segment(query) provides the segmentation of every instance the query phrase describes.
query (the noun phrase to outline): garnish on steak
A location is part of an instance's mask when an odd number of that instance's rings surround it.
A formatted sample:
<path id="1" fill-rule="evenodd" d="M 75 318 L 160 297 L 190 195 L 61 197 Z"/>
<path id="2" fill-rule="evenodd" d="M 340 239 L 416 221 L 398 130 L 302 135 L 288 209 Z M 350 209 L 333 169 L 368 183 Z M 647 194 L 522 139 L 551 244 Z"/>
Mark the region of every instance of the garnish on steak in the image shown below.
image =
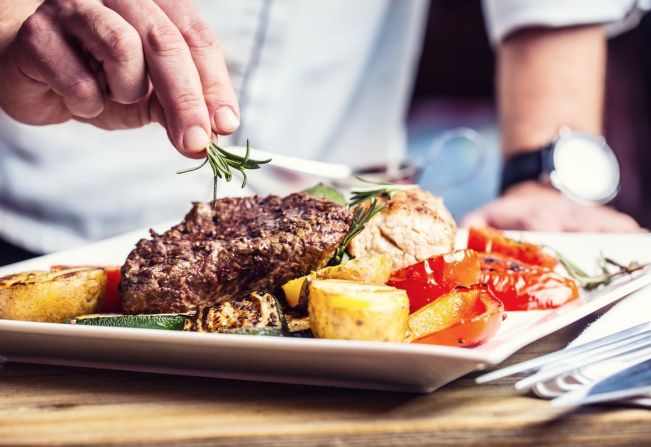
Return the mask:
<path id="1" fill-rule="evenodd" d="M 196 203 L 183 221 L 161 235 L 151 231 L 152 238 L 140 240 L 123 265 L 121 288 L 124 309 L 129 313 L 154 313 L 187 312 L 201 306 L 209 306 L 262 289 L 273 289 L 292 279 L 305 275 L 326 265 L 349 229 L 352 216 L 348 209 L 328 200 L 311 197 L 304 193 L 295 193 L 284 198 L 272 195 L 265 197 L 224 198 L 210 203 Z"/>

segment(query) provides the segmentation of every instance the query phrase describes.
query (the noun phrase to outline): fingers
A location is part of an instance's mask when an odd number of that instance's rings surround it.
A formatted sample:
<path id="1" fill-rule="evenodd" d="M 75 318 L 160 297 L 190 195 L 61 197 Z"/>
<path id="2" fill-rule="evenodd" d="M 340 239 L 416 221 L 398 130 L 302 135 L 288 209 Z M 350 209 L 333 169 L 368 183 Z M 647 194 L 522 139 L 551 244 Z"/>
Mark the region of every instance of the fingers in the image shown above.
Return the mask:
<path id="1" fill-rule="evenodd" d="M 215 133 L 227 135 L 235 131 L 239 126 L 239 109 L 237 99 L 229 77 L 226 64 L 215 34 L 200 16 L 190 1 L 170 0 L 157 0 L 156 2 L 178 28 L 189 48 L 200 77 L 204 96 L 211 121 L 212 127 Z M 180 2 L 184 7 L 179 7 Z"/>
<path id="2" fill-rule="evenodd" d="M 478 227 L 482 227 L 489 226 L 488 219 L 482 209 L 475 211 L 465 215 L 462 219 L 460 223 L 460 227 L 463 228 Z"/>
<path id="3" fill-rule="evenodd" d="M 59 9 L 59 17 L 60 25 L 79 42 L 100 64 L 108 86 L 108 95 L 111 100 L 123 104 L 132 104 L 141 100 L 148 92 L 148 80 L 142 46 L 138 33 L 132 26 L 115 12 L 100 3 L 92 2 L 78 2 L 74 7 Z"/>
<path id="4" fill-rule="evenodd" d="M 644 231 L 634 219 L 627 215 L 610 208 L 604 207 L 597 207 L 586 211 L 586 216 L 578 221 L 583 222 L 589 221 L 592 226 L 591 230 L 597 232 L 639 232 Z M 585 225 L 578 227 L 575 224 L 574 231 L 585 231 Z"/>
<path id="5" fill-rule="evenodd" d="M 102 112 L 104 105 L 104 95 L 96 78 L 77 50 L 71 47 L 58 26 L 42 12 L 37 12 L 24 22 L 17 36 L 18 47 L 15 52 L 18 66 L 22 73 L 33 80 L 44 84 L 61 97 L 63 102 L 70 113 L 74 116 L 86 118 L 97 116 Z"/>
<path id="6" fill-rule="evenodd" d="M 463 218 L 461 223 L 462 227 L 479 226 L 491 226 L 503 229 L 537 231 L 632 232 L 644 231 L 632 217 L 605 206 L 586 206 L 572 201 L 558 191 L 536 183 L 519 185 L 507 191 L 503 196 L 496 199 L 478 210 L 471 212 Z"/>
<path id="7" fill-rule="evenodd" d="M 145 58 L 155 94 L 163 109 L 169 137 L 178 150 L 185 155 L 192 155 L 203 151 L 209 141 L 211 133 L 211 123 L 204 97 L 200 78 L 189 49 L 179 30 L 156 4 L 150 1 L 114 0 L 105 0 L 105 4 L 127 20 L 137 30 L 143 45 Z"/>

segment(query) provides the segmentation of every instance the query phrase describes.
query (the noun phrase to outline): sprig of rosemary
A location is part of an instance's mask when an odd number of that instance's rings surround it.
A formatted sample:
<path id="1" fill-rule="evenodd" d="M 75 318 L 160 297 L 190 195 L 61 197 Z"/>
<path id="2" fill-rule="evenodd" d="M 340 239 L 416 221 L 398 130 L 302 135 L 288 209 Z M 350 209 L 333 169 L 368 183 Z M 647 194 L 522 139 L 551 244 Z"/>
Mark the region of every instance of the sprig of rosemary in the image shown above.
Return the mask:
<path id="1" fill-rule="evenodd" d="M 249 141 L 247 138 L 246 145 L 246 152 L 243 157 L 227 151 L 216 144 L 216 142 L 211 141 L 206 148 L 207 157 L 199 166 L 179 170 L 176 174 L 182 174 L 194 171 L 203 167 L 204 165 L 209 164 L 213 172 L 213 200 L 217 200 L 217 195 L 218 179 L 224 178 L 227 183 L 231 181 L 233 176 L 232 169 L 239 171 L 243 177 L 242 188 L 246 186 L 248 178 L 245 170 L 250 170 L 259 169 L 261 165 L 269 163 L 272 159 L 262 160 L 250 159 L 250 148 Z"/>
<path id="2" fill-rule="evenodd" d="M 559 252 L 554 250 L 558 260 L 572 278 L 578 282 L 581 287 L 587 290 L 591 290 L 603 285 L 609 284 L 616 278 L 625 275 L 629 275 L 646 268 L 650 266 L 651 263 L 642 264 L 634 261 L 626 265 L 622 264 L 602 255 L 597 258 L 597 263 L 600 273 L 593 275 L 587 273 Z"/>
<path id="3" fill-rule="evenodd" d="M 391 199 L 397 192 L 417 186 L 415 185 L 400 185 L 384 183 L 376 183 L 357 177 L 358 179 L 368 183 L 373 183 L 372 185 L 365 187 L 359 187 L 351 189 L 351 197 L 349 202 L 349 206 L 353 207 L 371 198 L 383 196 Z"/>
<path id="4" fill-rule="evenodd" d="M 348 232 L 337 249 L 329 265 L 337 265 L 350 256 L 347 251 L 347 247 L 352 240 L 363 231 L 368 223 L 373 217 L 384 209 L 385 205 L 378 203 L 378 197 L 385 197 L 390 199 L 398 192 L 408 188 L 412 188 L 416 185 L 400 185 L 374 182 L 360 177 L 355 177 L 360 181 L 371 184 L 370 186 L 354 188 L 351 191 L 351 197 L 348 203 L 349 208 L 355 208 L 352 222 Z M 361 205 L 365 202 L 369 203 L 366 205 Z"/>
<path id="5" fill-rule="evenodd" d="M 350 228 L 339 247 L 338 247 L 332 260 L 330 265 L 336 265 L 341 263 L 347 253 L 346 250 L 349 243 L 358 235 L 363 231 L 367 223 L 377 214 L 383 210 L 386 206 L 378 204 L 377 197 L 372 197 L 367 207 L 359 205 L 355 207 Z"/>

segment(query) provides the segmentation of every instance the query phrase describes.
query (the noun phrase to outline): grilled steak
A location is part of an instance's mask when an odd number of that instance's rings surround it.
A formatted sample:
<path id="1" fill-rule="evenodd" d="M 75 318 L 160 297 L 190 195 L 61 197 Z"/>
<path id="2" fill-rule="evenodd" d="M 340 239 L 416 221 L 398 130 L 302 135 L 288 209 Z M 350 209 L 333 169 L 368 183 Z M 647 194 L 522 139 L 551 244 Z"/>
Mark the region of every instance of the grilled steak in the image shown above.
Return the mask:
<path id="1" fill-rule="evenodd" d="M 224 198 L 211 203 L 196 203 L 183 221 L 161 235 L 151 232 L 151 239 L 140 240 L 123 265 L 121 288 L 124 310 L 129 313 L 153 313 L 184 312 L 246 295 L 254 290 L 275 288 L 287 281 L 311 272 L 326 265 L 348 230 L 352 219 L 349 209 L 328 200 L 311 197 L 303 193 L 296 193 L 283 198 L 273 195 L 265 197 Z"/>

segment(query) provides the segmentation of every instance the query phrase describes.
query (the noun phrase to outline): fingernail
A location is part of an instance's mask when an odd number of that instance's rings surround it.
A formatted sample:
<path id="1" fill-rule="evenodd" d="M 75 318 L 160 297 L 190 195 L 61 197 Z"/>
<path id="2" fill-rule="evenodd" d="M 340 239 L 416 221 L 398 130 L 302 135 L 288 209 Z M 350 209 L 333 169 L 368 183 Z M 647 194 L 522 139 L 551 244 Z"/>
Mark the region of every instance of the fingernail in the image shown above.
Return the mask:
<path id="1" fill-rule="evenodd" d="M 184 149 L 190 151 L 197 151 L 205 149 L 209 142 L 209 138 L 206 132 L 202 127 L 198 126 L 194 126 L 187 130 L 184 135 L 183 139 Z"/>
<path id="2" fill-rule="evenodd" d="M 231 108 L 227 106 L 223 106 L 216 111 L 215 116 L 216 125 L 221 132 L 230 133 L 235 131 L 239 127 L 240 121 L 237 116 Z"/>

